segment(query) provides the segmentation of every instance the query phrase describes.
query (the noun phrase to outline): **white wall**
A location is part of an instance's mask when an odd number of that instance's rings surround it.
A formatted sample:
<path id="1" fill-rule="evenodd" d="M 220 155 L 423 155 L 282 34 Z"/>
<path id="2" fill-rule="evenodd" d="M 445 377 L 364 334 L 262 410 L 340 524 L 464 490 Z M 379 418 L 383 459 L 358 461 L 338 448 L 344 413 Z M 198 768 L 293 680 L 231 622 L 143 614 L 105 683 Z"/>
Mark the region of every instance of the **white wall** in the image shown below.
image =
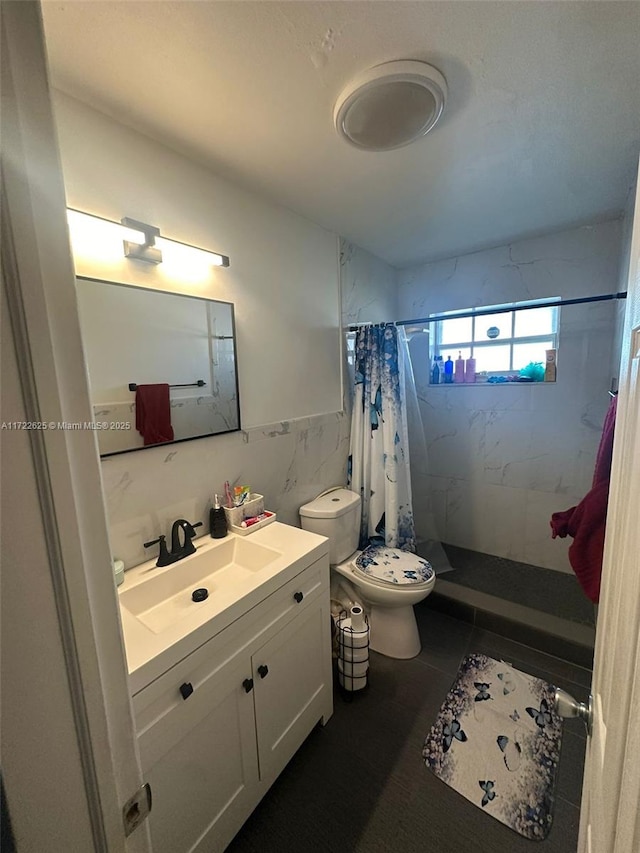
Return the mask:
<path id="1" fill-rule="evenodd" d="M 75 255 L 77 274 L 234 302 L 236 312 L 241 412 L 244 428 L 341 410 L 339 329 L 340 314 L 337 236 L 288 211 L 228 183 L 195 163 L 58 91 L 54 102 L 68 206 L 117 221 L 126 216 L 156 225 L 168 237 L 229 255 L 230 268 L 211 268 L 206 277 L 162 264 L 157 267 L 123 258 L 122 254 L 97 259 L 96 254 Z"/>
<path id="2" fill-rule="evenodd" d="M 176 517 L 206 521 L 212 495 L 222 492 L 224 481 L 248 485 L 265 495 L 266 506 L 287 523 L 298 524 L 298 507 L 331 485 L 345 483 L 349 420 L 342 413 L 339 275 L 336 237 L 286 210 L 231 185 L 174 152 L 59 93 L 54 98 L 68 205 L 118 221 L 124 214 L 159 226 L 167 235 L 229 254 L 231 267 L 214 269 L 207 282 L 181 281 L 162 269 L 135 264 L 120 258 L 104 259 L 76 256 L 76 272 L 81 275 L 191 293 L 235 303 L 243 431 L 103 459 L 103 482 L 112 550 L 129 567 L 155 555 L 142 549 L 142 543 L 169 529 Z"/>
<path id="3" fill-rule="evenodd" d="M 604 302 L 561 309 L 558 355 L 558 382 L 551 384 L 459 387 L 429 385 L 427 352 L 413 360 L 427 442 L 430 477 L 414 479 L 414 506 L 417 522 L 431 499 L 441 539 L 448 543 L 557 570 L 571 572 L 566 554 L 570 540 L 550 539 L 550 514 L 576 504 L 590 488 L 603 420 L 609 403 L 615 302 Z M 433 312 L 553 296 L 568 298 L 615 292 L 618 288 L 621 224 L 618 220 L 558 233 L 399 272 L 400 314 L 403 318 L 424 317 Z"/>

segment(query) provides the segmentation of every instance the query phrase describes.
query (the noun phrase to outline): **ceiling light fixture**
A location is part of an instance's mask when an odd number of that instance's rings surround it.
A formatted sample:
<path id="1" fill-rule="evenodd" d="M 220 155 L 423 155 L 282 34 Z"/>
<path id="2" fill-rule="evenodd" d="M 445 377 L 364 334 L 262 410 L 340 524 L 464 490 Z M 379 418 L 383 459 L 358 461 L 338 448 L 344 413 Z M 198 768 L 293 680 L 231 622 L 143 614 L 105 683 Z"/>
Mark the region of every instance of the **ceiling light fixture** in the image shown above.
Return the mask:
<path id="1" fill-rule="evenodd" d="M 435 126 L 443 111 L 447 95 L 447 85 L 444 77 L 438 70 L 423 62 L 410 60 L 397 60 L 376 66 L 358 76 L 345 87 L 338 97 L 334 110 L 334 121 L 337 132 L 348 142 L 359 149 L 371 151 L 386 151 L 405 146 L 424 136 Z"/>

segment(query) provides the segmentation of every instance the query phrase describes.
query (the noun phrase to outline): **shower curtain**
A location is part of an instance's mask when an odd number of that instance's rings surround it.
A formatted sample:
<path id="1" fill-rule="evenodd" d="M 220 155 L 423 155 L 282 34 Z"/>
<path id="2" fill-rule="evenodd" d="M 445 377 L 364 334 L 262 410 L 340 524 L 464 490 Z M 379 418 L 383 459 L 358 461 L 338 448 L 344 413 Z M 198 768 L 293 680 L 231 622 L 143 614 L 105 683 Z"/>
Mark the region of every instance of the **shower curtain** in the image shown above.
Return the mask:
<path id="1" fill-rule="evenodd" d="M 393 324 L 382 324 L 377 326 L 361 326 L 356 331 L 354 365 L 355 375 L 347 485 L 362 497 L 360 547 L 376 543 L 415 552 L 415 537 L 410 478 L 405 379 L 405 366 L 410 367 L 406 335 Z"/>

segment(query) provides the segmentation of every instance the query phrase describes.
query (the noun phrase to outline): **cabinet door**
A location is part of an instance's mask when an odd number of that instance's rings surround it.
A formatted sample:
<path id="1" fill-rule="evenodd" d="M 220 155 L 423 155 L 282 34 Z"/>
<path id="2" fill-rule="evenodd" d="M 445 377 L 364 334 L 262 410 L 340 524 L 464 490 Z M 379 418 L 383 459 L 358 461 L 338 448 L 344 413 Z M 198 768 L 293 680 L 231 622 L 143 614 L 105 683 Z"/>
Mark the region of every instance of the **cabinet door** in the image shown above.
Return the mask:
<path id="1" fill-rule="evenodd" d="M 154 853 L 182 853 L 188 851 L 223 851 L 258 799 L 258 774 L 252 689 L 247 693 L 243 681 L 251 677 L 249 656 L 243 656 L 243 661 L 234 660 L 201 684 L 194 684 L 194 691 L 183 700 L 180 694 L 181 685 L 175 684 L 180 704 L 140 736 L 141 758 L 146 781 L 151 785 L 153 802 L 149 820 Z"/>
<path id="2" fill-rule="evenodd" d="M 328 719 L 332 712 L 332 685 L 330 637 L 330 616 L 327 608 L 318 604 L 307 608 L 252 656 L 257 737 L 261 781 L 269 784 L 288 762 L 320 717 Z"/>

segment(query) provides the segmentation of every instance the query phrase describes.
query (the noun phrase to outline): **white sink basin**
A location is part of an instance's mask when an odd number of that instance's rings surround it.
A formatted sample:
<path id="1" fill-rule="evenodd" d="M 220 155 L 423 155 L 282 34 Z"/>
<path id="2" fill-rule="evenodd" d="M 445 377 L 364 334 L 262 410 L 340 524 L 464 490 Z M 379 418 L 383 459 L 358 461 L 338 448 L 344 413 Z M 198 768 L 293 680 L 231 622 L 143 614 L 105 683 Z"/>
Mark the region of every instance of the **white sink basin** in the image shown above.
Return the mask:
<path id="1" fill-rule="evenodd" d="M 144 580 L 131 588 L 122 590 L 119 595 L 121 605 L 154 633 L 159 634 L 186 617 L 201 615 L 204 608 L 209 608 L 216 603 L 216 597 L 227 597 L 234 589 L 243 587 L 247 579 L 258 574 L 283 556 L 281 551 L 238 537 L 229 537 L 212 548 L 199 550 L 193 555 L 162 569 L 149 569 L 145 574 Z M 195 589 L 207 589 L 208 597 L 202 601 L 193 601 L 192 594 Z"/>
<path id="2" fill-rule="evenodd" d="M 324 559 L 328 553 L 328 539 L 276 521 L 246 536 L 230 533 L 223 539 L 213 539 L 206 535 L 194 540 L 197 552 L 167 567 L 157 568 L 153 559 L 126 570 L 124 582 L 117 588 L 131 692 L 135 694 L 292 579 L 315 560 Z M 200 587 L 208 590 L 206 601 L 194 602 L 191 594 Z"/>

